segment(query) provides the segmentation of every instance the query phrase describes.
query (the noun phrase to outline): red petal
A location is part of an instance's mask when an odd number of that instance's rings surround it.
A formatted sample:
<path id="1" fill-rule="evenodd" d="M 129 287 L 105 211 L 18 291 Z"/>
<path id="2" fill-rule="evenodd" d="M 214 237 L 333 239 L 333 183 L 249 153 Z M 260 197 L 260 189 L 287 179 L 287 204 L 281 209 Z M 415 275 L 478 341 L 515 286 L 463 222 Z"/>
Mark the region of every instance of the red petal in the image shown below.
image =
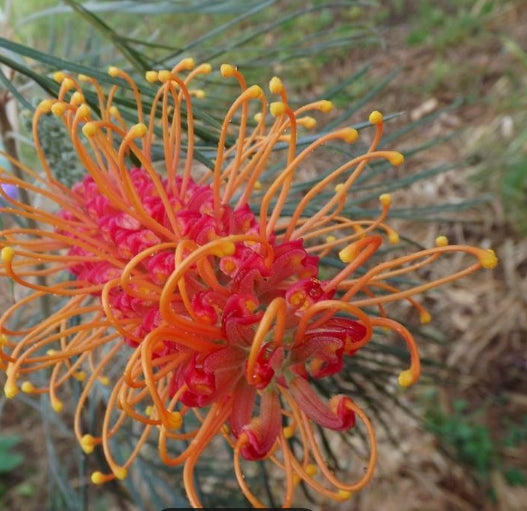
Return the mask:
<path id="1" fill-rule="evenodd" d="M 343 396 L 335 396 L 330 400 L 330 407 L 324 403 L 305 379 L 301 378 L 295 378 L 290 384 L 290 390 L 293 397 L 302 411 L 312 420 L 318 424 L 329 429 L 340 431 L 349 429 L 355 424 L 355 420 L 353 411 L 348 410 L 345 400 L 350 399 Z"/>
<path id="2" fill-rule="evenodd" d="M 241 452 L 242 456 L 248 460 L 255 460 L 264 458 L 274 446 L 281 428 L 281 408 L 278 396 L 275 392 L 269 391 L 262 394 L 260 406 L 260 416 L 252 420 L 250 425 L 244 428 L 244 432 L 247 438 L 247 443 L 242 447 Z"/>

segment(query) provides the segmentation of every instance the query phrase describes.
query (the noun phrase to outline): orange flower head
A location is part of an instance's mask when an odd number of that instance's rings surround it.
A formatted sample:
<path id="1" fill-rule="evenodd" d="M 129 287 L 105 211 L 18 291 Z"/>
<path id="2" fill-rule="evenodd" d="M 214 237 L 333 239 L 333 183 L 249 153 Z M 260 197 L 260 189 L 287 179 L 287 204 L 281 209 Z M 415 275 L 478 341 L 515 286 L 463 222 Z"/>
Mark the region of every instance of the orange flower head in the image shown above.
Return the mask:
<path id="1" fill-rule="evenodd" d="M 57 413 L 64 407 L 58 391 L 72 377 L 84 387 L 76 406 L 75 431 L 82 449 L 88 454 L 101 444 L 111 471 L 92 474 L 94 484 L 124 477 L 149 435 L 157 434 L 160 458 L 169 465 L 184 465 L 184 483 L 192 506 L 201 507 L 194 485 L 193 471 L 201 455 L 214 438 L 222 436 L 233 446 L 235 473 L 243 493 L 255 507 L 263 505 L 246 484 L 242 460 L 269 460 L 286 473 L 283 507 L 291 506 L 295 487 L 301 480 L 326 497 L 341 501 L 365 485 L 372 476 L 376 457 L 375 436 L 367 416 L 350 396 L 322 397 L 316 383 L 341 372 L 347 360 L 370 341 L 375 327 L 389 328 L 403 337 L 411 352 L 411 366 L 399 375 L 399 383 L 405 387 L 418 380 L 420 369 L 417 345 L 408 330 L 386 315 L 384 304 L 405 298 L 429 321 L 429 315 L 412 296 L 497 262 L 493 251 L 451 244 L 442 236 L 435 247 L 372 266 L 371 260 L 385 238 L 396 244 L 399 235 L 384 223 L 392 201 L 390 194 L 380 195 L 381 214 L 374 220 L 349 219 L 342 214 L 348 194 L 369 161 L 384 159 L 397 167 L 405 160 L 399 152 L 377 149 L 383 130 L 383 115 L 376 111 L 369 116 L 376 133 L 366 152 L 336 168 L 308 188 L 300 188 L 293 179 L 310 155 L 328 142 L 355 143 L 359 132 L 349 127 L 323 134 L 305 147 L 298 143 L 298 131 L 315 127 L 314 113 L 331 111 L 330 101 L 318 101 L 296 109 L 289 104 L 286 88 L 279 78 L 272 78 L 269 89 L 279 99 L 269 104 L 260 86 L 248 86 L 234 65 L 221 66 L 222 76 L 238 80 L 240 91 L 221 124 L 218 147 L 211 170 L 198 167 L 195 138 L 200 126 L 193 116 L 193 97 L 204 97 L 204 91 L 189 88 L 196 76 L 212 71 L 208 63 L 195 67 L 193 59 L 185 59 L 171 70 L 149 71 L 145 80 L 158 88 L 141 90 L 125 72 L 112 66 L 108 74 L 120 82 L 106 94 L 92 77 L 56 74 L 61 86 L 57 98 L 43 101 L 35 112 L 33 135 L 44 173 L 40 174 L 11 159 L 26 180 L 2 168 L 0 175 L 1 212 L 23 221 L 0 232 L 2 274 L 27 290 L 0 318 L 0 362 L 7 375 L 4 391 L 10 399 L 20 390 L 31 394 L 48 393 Z M 328 466 L 312 424 L 341 433 L 355 428 L 358 418 L 367 426 L 371 452 L 367 471 L 354 483 L 340 481 Z M 69 188 L 53 176 L 37 136 L 40 118 L 51 113 L 62 120 L 87 175 Z M 464 252 L 475 259 L 469 267 L 444 278 L 406 289 L 394 288 L 389 279 L 414 271 L 451 252 Z M 110 396 L 100 434 L 83 433 L 81 425 L 84 406 L 97 385 L 111 386 Z M 116 462 L 109 441 L 128 420 L 144 426 L 136 448 L 125 461 Z M 44 296 L 58 300 L 48 317 L 21 330 L 14 319 Z M 116 105 L 116 90 L 124 84 L 136 102 L 137 119 L 130 120 Z M 319 278 L 320 257 L 337 250 L 343 266 L 330 277 Z M 46 388 L 30 381 L 31 373 L 52 370 Z M 170 455 L 168 443 L 188 439 L 188 447 L 176 457 Z M 28 196 L 43 199 L 28 204 L 5 190 L 16 186 Z M 313 199 L 330 190 L 329 199 L 314 211 Z M 274 156 L 279 148 L 287 150 L 282 162 Z M 282 165 L 280 172 L 270 177 L 270 166 Z M 112 370 L 119 360 L 125 359 L 124 370 Z"/>

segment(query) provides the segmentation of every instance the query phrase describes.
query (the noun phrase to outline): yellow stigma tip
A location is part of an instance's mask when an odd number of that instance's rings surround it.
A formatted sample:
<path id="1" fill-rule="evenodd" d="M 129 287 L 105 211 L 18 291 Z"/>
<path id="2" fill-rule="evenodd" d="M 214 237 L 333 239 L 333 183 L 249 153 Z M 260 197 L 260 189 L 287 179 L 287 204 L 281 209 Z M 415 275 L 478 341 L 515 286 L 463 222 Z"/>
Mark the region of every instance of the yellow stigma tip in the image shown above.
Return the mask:
<path id="1" fill-rule="evenodd" d="M 172 430 L 177 430 L 181 428 L 182 424 L 182 417 L 180 413 L 178 412 L 170 412 L 167 416 L 167 427 Z"/>
<path id="2" fill-rule="evenodd" d="M 209 63 L 204 63 L 200 65 L 199 65 L 197 69 L 201 74 L 208 74 L 212 72 L 212 65 Z"/>
<path id="3" fill-rule="evenodd" d="M 51 107 L 51 112 L 56 116 L 61 116 L 65 113 L 66 109 L 66 105 L 65 103 L 57 102 Z"/>
<path id="4" fill-rule="evenodd" d="M 260 86 L 257 85 L 253 85 L 247 89 L 247 92 L 250 98 L 255 98 L 253 99 L 259 98 L 263 96 L 263 91 Z"/>
<path id="5" fill-rule="evenodd" d="M 53 74 L 53 78 L 56 82 L 60 83 L 65 79 L 65 75 L 62 71 L 58 71 L 54 73 Z"/>
<path id="6" fill-rule="evenodd" d="M 358 138 L 359 135 L 357 130 L 352 128 L 345 128 L 342 132 L 343 138 L 347 143 L 351 143 L 355 142 Z"/>
<path id="7" fill-rule="evenodd" d="M 388 207 L 390 206 L 392 202 L 392 198 L 391 194 L 386 193 L 379 196 L 379 200 L 384 207 Z"/>
<path id="8" fill-rule="evenodd" d="M 81 444 L 84 445 L 94 445 L 95 441 L 95 440 L 93 436 L 89 434 L 86 434 L 82 436 L 81 440 Z"/>
<path id="9" fill-rule="evenodd" d="M 316 126 L 317 122 L 316 121 L 313 117 L 309 116 L 305 116 L 305 117 L 298 119 L 297 122 L 301 125 L 307 129 L 312 129 Z"/>
<path id="10" fill-rule="evenodd" d="M 64 89 L 69 90 L 75 87 L 75 83 L 72 79 L 67 77 L 63 80 L 62 85 Z"/>
<path id="11" fill-rule="evenodd" d="M 111 108 L 110 106 L 109 112 L 113 117 L 117 117 L 119 114 L 119 110 L 116 106 L 112 106 Z"/>
<path id="12" fill-rule="evenodd" d="M 90 111 L 90 107 L 85 104 L 83 104 L 78 107 L 77 112 L 77 114 L 81 120 L 86 120 L 89 118 Z"/>
<path id="13" fill-rule="evenodd" d="M 339 490 L 338 493 L 338 495 L 341 499 L 346 500 L 350 498 L 351 496 L 351 492 L 343 490 Z"/>
<path id="14" fill-rule="evenodd" d="M 115 476 L 118 480 L 123 480 L 127 477 L 128 473 L 127 469 L 123 467 L 116 467 L 113 471 L 113 472 Z"/>
<path id="15" fill-rule="evenodd" d="M 297 473 L 293 474 L 293 484 L 294 486 L 298 486 L 300 483 L 302 479 L 301 478 Z"/>
<path id="16" fill-rule="evenodd" d="M 61 400 L 55 399 L 56 400 L 52 400 L 51 405 L 52 409 L 57 413 L 61 412 L 64 406 Z"/>
<path id="17" fill-rule="evenodd" d="M 337 184 L 334 189 L 336 193 L 342 192 L 341 191 L 345 188 L 344 184 L 340 183 L 341 184 Z"/>
<path id="18" fill-rule="evenodd" d="M 108 68 L 108 74 L 112 77 L 116 77 L 119 75 L 120 71 L 119 67 L 111 66 Z"/>
<path id="19" fill-rule="evenodd" d="M 399 234 L 395 231 L 390 230 L 390 231 L 388 235 L 388 239 L 390 243 L 395 244 L 399 243 L 400 239 Z"/>
<path id="20" fill-rule="evenodd" d="M 152 70 L 145 72 L 145 78 L 149 83 L 153 83 L 157 81 L 158 79 L 158 72 L 153 70 Z"/>
<path id="21" fill-rule="evenodd" d="M 338 239 L 335 236 L 331 235 L 326 237 L 326 242 L 328 243 L 332 243 L 336 241 Z"/>
<path id="22" fill-rule="evenodd" d="M 263 114 L 260 112 L 259 112 L 254 115 L 254 120 L 259 123 L 261 122 L 263 118 Z"/>
<path id="23" fill-rule="evenodd" d="M 108 386 L 110 384 L 110 380 L 109 377 L 105 376 L 103 376 L 98 379 L 100 383 L 104 386 Z"/>
<path id="24" fill-rule="evenodd" d="M 343 249 L 339 252 L 339 257 L 341 261 L 345 263 L 349 263 L 354 260 L 354 259 L 356 255 L 356 248 L 354 244 L 351 245 Z"/>
<path id="25" fill-rule="evenodd" d="M 275 117 L 277 117 L 283 114 L 284 114 L 286 108 L 286 104 L 282 102 L 274 102 L 270 104 L 270 113 Z"/>
<path id="26" fill-rule="evenodd" d="M 200 89 L 197 89 L 189 91 L 191 95 L 197 97 L 195 98 L 201 99 L 205 97 L 206 95 L 205 91 Z"/>
<path id="27" fill-rule="evenodd" d="M 171 75 L 170 71 L 166 70 L 163 70 L 158 72 L 158 79 L 163 83 L 165 83 L 169 81 L 171 77 Z"/>
<path id="28" fill-rule="evenodd" d="M 422 324 L 426 324 L 430 322 L 431 320 L 431 316 L 429 312 L 424 310 L 425 311 L 421 311 L 420 316 L 420 321 Z"/>
<path id="29" fill-rule="evenodd" d="M 94 446 L 86 445 L 81 445 L 81 447 L 82 451 L 86 454 L 92 454 L 94 450 Z"/>
<path id="30" fill-rule="evenodd" d="M 182 69 L 189 70 L 193 70 L 195 66 L 195 62 L 193 58 L 186 58 L 182 60 L 180 64 Z"/>
<path id="31" fill-rule="evenodd" d="M 77 91 L 73 93 L 73 94 L 70 101 L 72 105 L 77 106 L 85 102 L 85 98 L 83 94 Z"/>
<path id="32" fill-rule="evenodd" d="M 153 407 L 149 405 L 145 409 L 145 415 L 149 417 L 152 415 L 153 411 Z"/>
<path id="33" fill-rule="evenodd" d="M 484 268 L 488 269 L 492 269 L 496 267 L 498 263 L 498 259 L 494 251 L 490 249 L 482 251 L 484 252 L 479 257 L 481 263 Z"/>
<path id="34" fill-rule="evenodd" d="M 87 122 L 82 128 L 82 132 L 85 137 L 89 138 L 94 137 L 97 131 L 97 126 L 92 122 Z"/>
<path id="35" fill-rule="evenodd" d="M 292 438 L 294 435 L 294 429 L 292 426 L 288 426 L 283 428 L 283 433 L 285 438 L 288 439 Z"/>
<path id="36" fill-rule="evenodd" d="M 90 454 L 94 451 L 95 441 L 95 440 L 92 435 L 86 434 L 82 437 L 80 444 L 82 449 L 85 454 Z"/>
<path id="37" fill-rule="evenodd" d="M 257 190 L 261 190 L 262 188 L 262 183 L 259 181 L 255 181 L 254 185 L 254 189 Z"/>
<path id="38" fill-rule="evenodd" d="M 333 108 L 333 104 L 331 101 L 327 100 L 323 100 L 319 102 L 319 110 L 325 113 L 326 113 L 330 112 Z"/>
<path id="39" fill-rule="evenodd" d="M 0 347 L 7 344 L 8 340 L 7 336 L 4 334 L 0 334 Z"/>
<path id="40" fill-rule="evenodd" d="M 388 157 L 389 162 L 393 165 L 398 166 L 404 163 L 404 155 L 398 152 L 391 152 L 391 153 Z"/>
<path id="41" fill-rule="evenodd" d="M 280 78 L 279 78 L 275 76 L 270 80 L 269 87 L 270 92 L 274 94 L 280 94 L 283 90 L 283 84 Z"/>
<path id="42" fill-rule="evenodd" d="M 372 124 L 377 125 L 382 124 L 383 120 L 383 115 L 381 112 L 377 111 L 373 111 L 369 116 L 369 122 Z"/>
<path id="43" fill-rule="evenodd" d="M 316 475 L 318 472 L 318 471 L 317 467 L 313 464 L 308 464 L 305 468 L 306 474 L 312 477 Z"/>
<path id="44" fill-rule="evenodd" d="M 10 264 L 14 257 L 15 253 L 12 247 L 7 246 L 2 249 L 1 254 L 1 259 L 4 264 Z"/>
<path id="45" fill-rule="evenodd" d="M 414 379 L 411 371 L 409 370 L 405 370 L 400 373 L 398 378 L 398 382 L 400 386 L 404 387 L 408 387 L 414 383 Z"/>
<path id="46" fill-rule="evenodd" d="M 129 132 L 132 137 L 135 138 L 140 138 L 144 136 L 146 134 L 147 130 L 147 126 L 143 123 L 139 123 L 131 127 Z"/>
<path id="47" fill-rule="evenodd" d="M 225 78 L 230 77 L 235 73 L 236 68 L 233 66 L 229 64 L 223 64 L 220 67 L 220 71 L 221 75 Z"/>
<path id="48" fill-rule="evenodd" d="M 95 472 L 93 472 L 91 476 L 91 480 L 93 484 L 100 485 L 104 483 L 106 478 L 105 477 L 101 472 L 97 471 Z"/>
<path id="49" fill-rule="evenodd" d="M 49 113 L 51 110 L 53 104 L 53 100 L 49 99 L 47 99 L 42 101 L 41 101 L 37 108 L 38 108 L 38 110 L 44 113 Z"/>
<path id="50" fill-rule="evenodd" d="M 4 387 L 4 393 L 6 397 L 6 398 L 11 399 L 17 395 L 18 393 L 18 388 L 16 384 L 12 382 L 6 382 L 5 386 Z"/>
<path id="51" fill-rule="evenodd" d="M 449 243 L 449 241 L 447 237 L 442 235 L 436 238 L 435 243 L 437 247 L 443 247 L 448 245 Z"/>
<path id="52" fill-rule="evenodd" d="M 77 381 L 81 382 L 85 381 L 86 377 L 86 373 L 83 371 L 79 371 L 75 373 L 73 373 L 73 376 Z"/>
<path id="53" fill-rule="evenodd" d="M 78 77 L 79 81 L 84 82 L 86 82 L 90 80 L 90 77 L 84 74 L 78 74 Z"/>
<path id="54" fill-rule="evenodd" d="M 32 383 L 28 381 L 24 381 L 21 387 L 22 392 L 27 393 L 31 393 L 34 391 L 34 387 Z"/>

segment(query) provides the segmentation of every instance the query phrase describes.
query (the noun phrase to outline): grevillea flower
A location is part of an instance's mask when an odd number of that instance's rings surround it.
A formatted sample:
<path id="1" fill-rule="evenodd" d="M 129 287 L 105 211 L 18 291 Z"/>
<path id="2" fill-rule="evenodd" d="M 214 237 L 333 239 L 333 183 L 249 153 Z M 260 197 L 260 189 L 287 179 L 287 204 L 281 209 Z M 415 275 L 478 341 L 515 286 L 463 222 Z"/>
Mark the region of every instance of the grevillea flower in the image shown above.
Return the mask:
<path id="1" fill-rule="evenodd" d="M 49 393 L 54 410 L 63 408 L 59 394 L 70 377 L 81 381 L 84 388 L 76 405 L 75 433 L 86 454 L 101 444 L 110 470 L 91 475 L 96 484 L 124 476 L 149 435 L 157 435 L 160 457 L 167 465 L 183 465 L 184 484 L 192 506 L 200 507 L 192 473 L 201 455 L 215 437 L 224 437 L 233 449 L 235 473 L 243 493 L 255 507 L 262 505 L 243 477 L 250 461 L 267 459 L 286 473 L 283 507 L 291 506 L 295 486 L 301 481 L 326 497 L 342 501 L 372 478 L 376 455 L 375 438 L 370 421 L 351 395 L 321 396 L 316 383 L 343 371 L 345 361 L 368 343 L 377 326 L 393 330 L 407 342 L 411 357 L 410 367 L 399 375 L 399 383 L 405 387 L 417 381 L 420 370 L 417 346 L 408 329 L 386 315 L 385 304 L 407 299 L 427 322 L 429 315 L 412 296 L 498 262 L 492 250 L 449 244 L 445 237 L 438 238 L 437 246 L 373 265 L 371 259 L 386 238 L 396 244 L 399 235 L 384 223 L 392 200 L 388 194 L 380 196 L 381 214 L 374 220 L 349 219 L 341 214 L 353 184 L 371 161 L 382 158 L 396 166 L 404 162 L 401 153 L 377 149 L 383 130 L 383 116 L 373 111 L 369 119 L 376 132 L 366 152 L 331 171 L 309 188 L 295 186 L 295 176 L 311 154 L 330 141 L 351 144 L 359 137 L 355 129 L 345 128 L 321 135 L 305 148 L 297 146 L 297 131 L 314 127 L 312 112 L 329 112 L 332 103 L 318 100 L 295 110 L 289 103 L 283 83 L 276 77 L 270 83 L 270 91 L 279 100 L 269 104 L 260 86 L 249 86 L 233 65 L 221 66 L 221 75 L 236 79 L 241 90 L 222 122 L 213 169 L 201 169 L 194 158 L 195 136 L 200 124 L 193 118 L 192 97 L 204 94 L 189 87 L 195 76 L 211 72 L 211 66 L 185 59 L 171 70 L 147 72 L 146 80 L 158 88 L 140 87 L 123 71 L 112 67 L 108 72 L 131 92 L 138 113 L 134 123 L 115 106 L 116 84 L 107 95 L 93 78 L 55 73 L 61 89 L 56 99 L 44 100 L 35 112 L 33 134 L 44 173 L 36 172 L 11 159 L 26 177 L 23 181 L 3 168 L 0 177 L 3 216 L 30 220 L 35 227 L 7 226 L 0 234 L 3 275 L 31 293 L 22 295 L 1 317 L 1 363 L 6 374 L 5 393 L 10 399 L 20 390 L 32 394 Z M 341 433 L 351 431 L 360 420 L 369 434 L 370 456 L 367 469 L 357 482 L 340 481 L 329 467 L 315 426 Z M 70 189 L 53 176 L 38 139 L 38 121 L 50 112 L 62 120 L 87 175 Z M 455 251 L 474 259 L 466 268 L 441 279 L 398 290 L 389 280 L 413 271 Z M 83 430 L 82 410 L 99 383 L 110 385 L 108 404 L 100 432 Z M 142 427 L 137 445 L 125 460 L 116 461 L 109 442 L 128 420 Z M 42 297 L 55 300 L 50 316 L 17 328 L 16 316 L 27 311 Z M 337 250 L 343 267 L 323 279 L 319 276 L 320 258 Z M 42 206 L 27 205 L 5 191 L 10 186 L 22 188 Z M 317 211 L 310 206 L 321 193 L 329 197 Z M 33 373 L 50 374 L 44 387 L 38 385 Z M 185 450 L 176 455 L 170 444 L 179 445 L 186 440 Z M 273 149 L 286 148 L 282 161 Z M 271 166 L 282 170 L 272 175 Z"/>

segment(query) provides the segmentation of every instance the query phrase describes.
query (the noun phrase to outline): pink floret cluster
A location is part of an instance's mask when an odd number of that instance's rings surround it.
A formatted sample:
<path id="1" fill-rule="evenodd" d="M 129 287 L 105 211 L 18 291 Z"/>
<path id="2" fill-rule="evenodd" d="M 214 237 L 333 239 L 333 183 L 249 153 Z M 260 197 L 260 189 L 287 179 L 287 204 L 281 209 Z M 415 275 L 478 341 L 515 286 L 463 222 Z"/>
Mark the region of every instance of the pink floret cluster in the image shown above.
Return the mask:
<path id="1" fill-rule="evenodd" d="M 289 389 L 305 414 L 323 426 L 338 430 L 347 429 L 355 424 L 355 415 L 342 396 L 335 396 L 327 407 L 308 382 L 342 371 L 344 356 L 355 353 L 354 345 L 365 337 L 365 329 L 360 323 L 341 317 L 330 317 L 324 323 L 306 331 L 301 343 L 295 342 L 295 330 L 304 311 L 312 304 L 332 298 L 334 292 L 324 292 L 323 283 L 317 279 L 319 259 L 307 252 L 301 239 L 280 243 L 273 234 L 268 240 L 272 250 L 272 263 L 267 264 L 260 243 L 236 242 L 234 254 L 210 259 L 217 286 L 210 287 L 195 264 L 185 275 L 185 288 L 193 313 L 176 292 L 171 303 L 174 312 L 205 325 L 217 327 L 220 333 L 214 341 L 215 348 L 205 353 L 170 340 L 164 341 L 164 348 L 155 352 L 156 357 L 183 354 L 185 360 L 172 371 L 170 395 L 179 394 L 179 402 L 186 406 L 201 408 L 223 399 L 228 393 L 235 397 L 235 405 L 229 421 L 232 432 L 237 437 L 244 432 L 248 440 L 241 453 L 246 459 L 258 459 L 266 456 L 276 440 L 281 427 L 281 416 L 278 392 L 264 393 L 258 405 L 265 428 L 260 422 L 256 430 L 251 420 L 258 393 L 274 384 Z M 109 193 L 102 193 L 95 181 L 89 176 L 72 188 L 84 205 L 84 212 L 93 222 L 84 229 L 93 238 L 94 230 L 113 258 L 125 264 L 143 251 L 162 243 L 178 241 L 156 233 L 125 210 L 112 206 Z M 213 189 L 190 180 L 186 185 L 184 196 L 180 197 L 163 182 L 167 196 L 175 214 L 182 240 L 190 240 L 200 247 L 214 239 L 239 234 L 258 233 L 259 225 L 248 204 L 236 209 L 224 204 L 220 217 L 214 216 Z M 164 325 L 158 300 L 138 298 L 117 284 L 110 289 L 109 301 L 114 317 L 122 319 L 140 319 L 133 338 L 125 339 L 131 347 L 136 347 L 150 333 Z M 283 297 L 288 308 L 284 337 L 279 344 L 269 340 L 263 343 L 258 353 L 250 383 L 243 374 L 256 330 L 267 306 L 277 297 Z M 170 231 L 171 226 L 166 209 L 149 175 L 142 169 L 134 168 L 129 174 L 146 214 Z M 161 289 L 176 267 L 174 249 L 160 249 L 142 260 L 134 269 L 135 274 Z M 78 279 L 93 284 L 104 284 L 120 277 L 123 268 L 99 257 L 99 262 L 83 261 L 74 263 L 69 269 Z M 69 256 L 92 256 L 91 251 L 80 245 L 69 250 Z M 65 210 L 60 213 L 65 220 L 72 220 L 73 216 Z M 188 331 L 189 336 L 201 335 Z M 179 179 L 175 190 L 182 185 Z"/>

